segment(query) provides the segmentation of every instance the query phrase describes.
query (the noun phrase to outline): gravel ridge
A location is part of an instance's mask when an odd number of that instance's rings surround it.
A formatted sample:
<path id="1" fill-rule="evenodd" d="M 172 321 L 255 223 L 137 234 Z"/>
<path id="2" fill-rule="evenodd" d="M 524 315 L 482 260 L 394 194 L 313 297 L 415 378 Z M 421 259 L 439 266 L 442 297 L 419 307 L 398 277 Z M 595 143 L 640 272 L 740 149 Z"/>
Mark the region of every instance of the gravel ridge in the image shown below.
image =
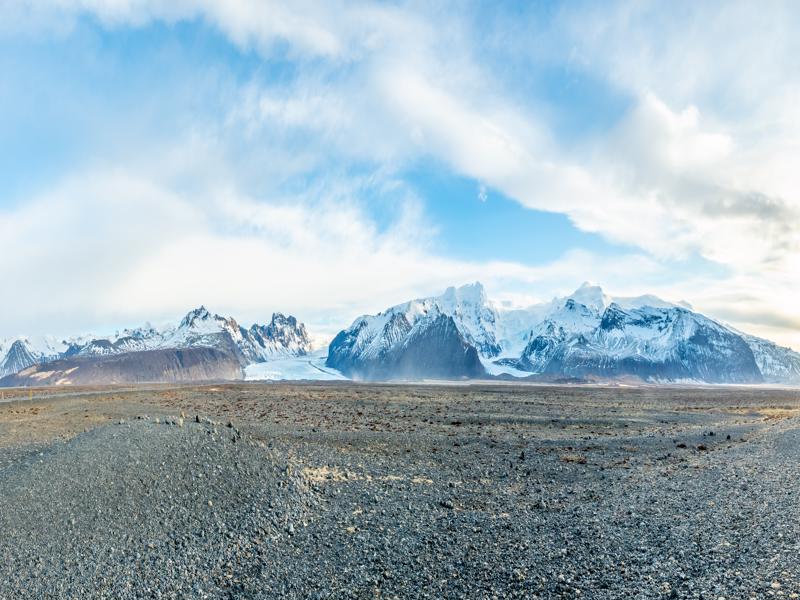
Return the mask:
<path id="1" fill-rule="evenodd" d="M 280 456 L 263 446 L 243 440 L 238 430 L 207 422 L 189 423 L 178 417 L 167 422 L 143 420 L 98 428 L 64 443 L 58 443 L 27 454 L 0 470 L 0 534 L 0 598 L 213 598 L 229 596 L 238 586 L 234 573 L 245 574 L 257 558 L 265 541 L 278 538 L 308 513 L 312 500 L 301 477 Z"/>

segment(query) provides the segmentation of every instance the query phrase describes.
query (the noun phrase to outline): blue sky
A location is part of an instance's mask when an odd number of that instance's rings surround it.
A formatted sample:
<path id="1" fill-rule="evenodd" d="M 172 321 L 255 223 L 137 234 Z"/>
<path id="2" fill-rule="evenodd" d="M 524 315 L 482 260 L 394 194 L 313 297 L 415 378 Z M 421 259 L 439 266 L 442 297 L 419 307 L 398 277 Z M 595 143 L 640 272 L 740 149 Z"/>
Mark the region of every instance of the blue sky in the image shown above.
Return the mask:
<path id="1" fill-rule="evenodd" d="M 262 320 L 275 309 L 294 313 L 325 333 L 344 325 L 359 313 L 480 278 L 495 299 L 519 306 L 567 293 L 588 279 L 619 295 L 656 293 L 781 342 L 800 347 L 800 317 L 795 309 L 796 281 L 800 273 L 796 160 L 800 151 L 798 11 L 792 3 L 773 2 L 763 11 L 747 3 L 555 2 L 496 3 L 338 2 L 203 1 L 95 0 L 34 3 L 11 0 L 0 5 L 0 229 L 1 277 L 16 289 L 0 299 L 0 335 L 100 329 L 174 317 L 200 302 L 249 320 Z"/>

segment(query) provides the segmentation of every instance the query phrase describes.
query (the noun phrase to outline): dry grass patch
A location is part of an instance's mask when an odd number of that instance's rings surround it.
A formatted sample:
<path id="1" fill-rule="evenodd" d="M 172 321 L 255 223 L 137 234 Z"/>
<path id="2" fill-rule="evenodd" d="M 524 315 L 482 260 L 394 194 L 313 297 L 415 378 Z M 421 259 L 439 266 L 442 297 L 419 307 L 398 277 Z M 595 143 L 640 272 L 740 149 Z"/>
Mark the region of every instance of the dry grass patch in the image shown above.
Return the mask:
<path id="1" fill-rule="evenodd" d="M 577 453 L 569 453 L 560 455 L 560 460 L 566 463 L 587 464 L 587 460 L 585 456 L 581 454 Z"/>

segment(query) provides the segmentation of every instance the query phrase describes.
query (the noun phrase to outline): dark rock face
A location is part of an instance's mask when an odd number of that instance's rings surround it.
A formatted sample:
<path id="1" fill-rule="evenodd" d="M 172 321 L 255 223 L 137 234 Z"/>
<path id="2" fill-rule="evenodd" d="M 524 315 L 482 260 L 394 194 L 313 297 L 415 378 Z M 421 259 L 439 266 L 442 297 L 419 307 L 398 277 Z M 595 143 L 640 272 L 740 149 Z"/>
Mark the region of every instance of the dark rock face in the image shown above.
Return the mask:
<path id="1" fill-rule="evenodd" d="M 600 324 L 600 328 L 606 331 L 610 331 L 614 329 L 623 329 L 626 321 L 627 313 L 616 305 L 611 305 L 603 313 Z"/>
<path id="2" fill-rule="evenodd" d="M 453 379 L 482 377 L 486 374 L 475 347 L 466 342 L 458 330 L 452 317 L 440 315 L 435 318 L 422 320 L 412 327 L 403 314 L 397 313 L 390 318 L 383 329 L 377 351 L 371 346 L 364 347 L 361 343 L 361 333 L 367 325 L 363 319 L 349 329 L 339 333 L 330 345 L 327 366 L 339 370 L 350 378 L 363 380 L 420 379 Z"/>
<path id="3" fill-rule="evenodd" d="M 439 379 L 462 378 L 474 378 L 484 376 L 485 372 L 476 349 L 465 341 L 458 329 L 452 317 L 441 315 L 425 327 L 411 330 L 404 343 L 395 345 L 389 354 L 390 362 L 395 377 L 406 379 L 430 378 Z"/>
<path id="4" fill-rule="evenodd" d="M 686 342 L 678 344 L 675 351 L 676 370 L 685 369 L 692 378 L 715 383 L 731 382 L 736 383 L 761 383 L 763 379 L 750 346 L 740 337 L 728 331 L 701 326 Z"/>
<path id="5" fill-rule="evenodd" d="M 360 334 L 366 326 L 366 322 L 361 320 L 349 328 L 338 333 L 329 345 L 328 354 L 326 362 L 326 366 L 338 370 L 350 378 L 354 373 L 361 368 L 363 363 L 367 362 L 362 351 L 357 348 Z"/>
<path id="6" fill-rule="evenodd" d="M 31 366 L 39 362 L 36 357 L 32 354 L 21 340 L 16 340 L 10 347 L 5 357 L 0 364 L 0 377 L 18 372 Z"/>
<path id="7" fill-rule="evenodd" d="M 33 365 L 15 374 L 0 379 L 0 387 L 20 386 L 117 384 L 186 382 L 216 380 L 238 380 L 244 378 L 238 358 L 214 348 L 189 348 L 184 349 L 163 349 L 96 357 L 75 357 L 56 360 L 43 365 Z"/>

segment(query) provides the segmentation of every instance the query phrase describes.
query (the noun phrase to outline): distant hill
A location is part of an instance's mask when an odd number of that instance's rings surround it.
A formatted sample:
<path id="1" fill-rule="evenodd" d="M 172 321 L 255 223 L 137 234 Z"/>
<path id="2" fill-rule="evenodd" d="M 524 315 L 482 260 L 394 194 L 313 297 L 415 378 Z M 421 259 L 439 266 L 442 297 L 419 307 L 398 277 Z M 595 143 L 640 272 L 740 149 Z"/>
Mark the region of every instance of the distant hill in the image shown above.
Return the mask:
<path id="1" fill-rule="evenodd" d="M 31 366 L 15 374 L 7 376 L 0 382 L 4 386 L 83 385 L 187 382 L 217 380 L 242 380 L 242 368 L 239 362 L 233 355 L 213 348 L 196 347 L 183 349 L 165 349 L 138 351 L 102 356 L 76 356 Z"/>

